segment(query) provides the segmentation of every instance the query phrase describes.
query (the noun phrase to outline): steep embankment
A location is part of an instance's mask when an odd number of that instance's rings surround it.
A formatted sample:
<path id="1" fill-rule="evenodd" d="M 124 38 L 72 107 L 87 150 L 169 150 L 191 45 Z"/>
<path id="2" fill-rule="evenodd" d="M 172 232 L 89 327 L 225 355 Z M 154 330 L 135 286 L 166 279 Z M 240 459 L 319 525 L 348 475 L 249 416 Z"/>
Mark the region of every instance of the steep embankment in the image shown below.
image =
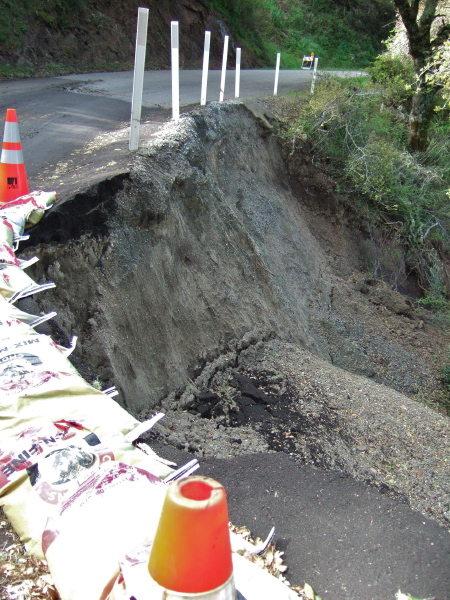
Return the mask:
<path id="1" fill-rule="evenodd" d="M 205 30 L 211 30 L 210 68 L 219 68 L 222 60 L 224 34 L 230 36 L 229 59 L 234 58 L 236 44 L 227 26 L 222 19 L 197 0 L 182 0 L 175 2 L 168 0 L 150 0 L 143 4 L 135 0 L 120 0 L 112 3 L 108 0 L 84 2 L 43 7 L 38 6 L 36 11 L 30 11 L 20 5 L 11 8 L 6 19 L 8 27 L 0 28 L 0 63 L 9 64 L 14 77 L 14 66 L 31 76 L 59 73 L 133 69 L 138 8 L 142 6 L 149 8 L 149 18 L 146 61 L 146 69 L 170 69 L 170 22 L 177 19 L 180 29 L 180 68 L 202 68 Z M 254 68 L 262 65 L 250 50 L 242 55 L 242 68 Z"/>
<path id="2" fill-rule="evenodd" d="M 61 290 L 56 309 L 60 316 L 59 323 L 65 332 L 75 332 L 82 323 L 83 356 L 103 380 L 116 379 L 128 407 L 135 410 L 154 405 L 173 389 L 185 384 L 202 363 L 225 350 L 228 342 L 258 328 L 314 347 L 309 325 L 310 306 L 316 299 L 320 275 L 326 268 L 325 255 L 307 228 L 300 207 L 287 186 L 287 173 L 275 138 L 270 135 L 270 128 L 256 121 L 243 106 L 214 105 L 177 125 L 168 124 L 154 144 L 140 151 L 130 176 L 120 179 L 122 187 L 94 208 L 85 202 L 85 217 L 76 216 L 81 204 L 76 197 L 54 212 L 46 222 L 53 236 L 64 234 L 66 245 L 41 248 L 40 268 Z M 45 223 L 37 235 L 47 236 Z M 325 283 L 325 297 L 329 297 L 329 283 Z"/>
<path id="3" fill-rule="evenodd" d="M 432 379 L 434 357 L 441 352 L 433 336 L 439 332 L 430 324 L 424 334 L 424 325 L 406 299 L 357 270 L 370 267 L 371 246 L 357 230 L 347 228 L 342 209 L 323 176 L 307 165 L 296 165 L 297 172 L 289 174 L 278 141 L 265 117 L 257 119 L 243 104 L 212 104 L 206 110 L 165 126 L 152 144 L 138 152 L 132 172 L 59 205 L 43 222 L 29 244 L 54 240 L 64 244 L 42 244 L 35 278 L 47 278 L 56 282 L 58 292 L 41 300 L 59 312 L 58 327 L 67 334 L 81 335 L 80 354 L 102 381 L 113 381 L 120 387 L 124 403 L 133 411 L 154 405 L 201 370 L 205 363 L 227 350 L 231 342 L 257 330 L 256 338 L 276 337 L 300 344 L 337 365 L 415 395 Z"/>

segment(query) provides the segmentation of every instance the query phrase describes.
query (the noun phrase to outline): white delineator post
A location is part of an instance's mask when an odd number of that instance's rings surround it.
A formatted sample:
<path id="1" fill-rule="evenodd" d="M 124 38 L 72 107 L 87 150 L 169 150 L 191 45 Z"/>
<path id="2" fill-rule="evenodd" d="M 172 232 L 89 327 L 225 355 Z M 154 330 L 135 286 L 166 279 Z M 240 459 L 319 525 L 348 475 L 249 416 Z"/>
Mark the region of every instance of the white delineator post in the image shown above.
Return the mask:
<path id="1" fill-rule="evenodd" d="M 149 9 L 145 8 L 138 8 L 137 34 L 136 39 L 135 58 L 131 115 L 131 120 L 129 146 L 130 151 L 137 150 L 139 145 L 140 121 L 141 117 L 142 99 L 146 49 L 148 22 L 148 15 Z"/>
<path id="2" fill-rule="evenodd" d="M 178 21 L 171 21 L 171 57 L 172 79 L 172 110 L 173 120 L 178 121 L 180 116 L 179 109 L 179 30 Z"/>
<path id="3" fill-rule="evenodd" d="M 209 59 L 211 31 L 205 31 L 205 40 L 204 47 L 203 66 L 202 76 L 201 95 L 201 105 L 205 105 L 206 103 L 207 87 L 207 83 L 209 67 Z"/>
<path id="4" fill-rule="evenodd" d="M 239 98 L 240 86 L 240 75 L 241 53 L 241 48 L 236 48 L 236 63 L 235 84 L 235 98 Z"/>
<path id="5" fill-rule="evenodd" d="M 225 81 L 226 73 L 227 60 L 228 48 L 229 36 L 225 36 L 224 39 L 223 57 L 222 66 L 221 80 L 220 87 L 220 94 L 219 98 L 220 102 L 222 102 L 224 98 Z"/>
<path id="6" fill-rule="evenodd" d="M 275 76 L 274 91 L 274 95 L 277 95 L 278 87 L 279 72 L 280 64 L 280 58 L 281 54 L 279 53 L 277 53 L 276 63 Z"/>
<path id="7" fill-rule="evenodd" d="M 311 89 L 311 94 L 315 93 L 314 92 L 316 76 L 317 72 L 317 66 L 318 60 L 317 56 L 314 60 L 313 74 L 312 78 Z"/>

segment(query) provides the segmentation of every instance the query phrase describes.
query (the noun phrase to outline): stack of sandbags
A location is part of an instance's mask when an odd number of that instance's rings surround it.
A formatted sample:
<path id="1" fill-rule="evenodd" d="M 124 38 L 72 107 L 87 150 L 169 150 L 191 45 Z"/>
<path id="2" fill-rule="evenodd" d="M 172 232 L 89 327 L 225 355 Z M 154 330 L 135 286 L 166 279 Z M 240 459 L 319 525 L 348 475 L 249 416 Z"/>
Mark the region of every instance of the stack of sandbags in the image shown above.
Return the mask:
<path id="1" fill-rule="evenodd" d="M 118 575 L 120 559 L 138 545 L 151 539 L 158 520 L 166 488 L 162 480 L 174 470 L 153 453 L 146 454 L 132 444 L 134 439 L 145 427 L 114 401 L 111 396 L 92 387 L 79 375 L 68 359 L 74 347 L 66 348 L 59 346 L 48 336 L 37 333 L 33 327 L 54 315 L 30 315 L 13 306 L 18 299 L 54 287 L 52 283 L 37 285 L 23 270 L 33 262 L 20 263 L 15 251 L 27 225 L 36 223 L 56 200 L 56 194 L 39 192 L 22 197 L 0 209 L 0 395 L 1 399 L 0 440 L 0 502 L 28 551 L 47 560 L 58 591 L 63 599 L 81 598 L 85 600 L 103 598 Z"/>

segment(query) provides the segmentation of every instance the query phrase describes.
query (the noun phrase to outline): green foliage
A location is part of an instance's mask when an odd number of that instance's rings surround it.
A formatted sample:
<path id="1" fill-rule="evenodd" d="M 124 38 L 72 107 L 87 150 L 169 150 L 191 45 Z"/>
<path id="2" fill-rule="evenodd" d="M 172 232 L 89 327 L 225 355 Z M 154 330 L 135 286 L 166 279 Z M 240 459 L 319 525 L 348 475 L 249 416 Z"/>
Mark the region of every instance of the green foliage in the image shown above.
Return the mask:
<path id="1" fill-rule="evenodd" d="M 450 393 L 450 364 L 447 363 L 442 367 L 441 372 L 441 381 L 446 388 L 448 393 Z"/>
<path id="2" fill-rule="evenodd" d="M 444 271 L 442 263 L 434 248 L 426 250 L 420 259 L 427 261 L 428 284 L 423 297 L 416 302 L 420 305 L 429 310 L 442 313 L 448 313 L 449 307 L 444 280 Z"/>
<path id="3" fill-rule="evenodd" d="M 12 0 L 4 0 L 3 15 L 4 18 L 0 19 L 0 46 L 6 50 L 15 50 L 20 48 L 24 34 L 27 29 L 27 12 L 28 6 L 24 3 L 19 3 Z"/>
<path id="4" fill-rule="evenodd" d="M 221 13 L 234 34 L 244 47 L 250 47 L 271 67 L 274 60 L 274 49 L 282 52 L 282 68 L 300 67 L 303 55 L 313 52 L 319 57 L 321 68 L 366 68 L 382 50 L 382 39 L 388 35 L 387 24 L 394 19 L 395 14 L 391 0 L 345 0 L 338 2 L 331 0 L 204 0 L 205 4 Z"/>
<path id="5" fill-rule="evenodd" d="M 273 69 L 277 52 L 281 52 L 281 69 L 300 68 L 303 56 L 312 52 L 319 56 L 319 68 L 366 68 L 382 50 L 382 40 L 389 32 L 385 25 L 394 19 L 392 0 L 203 0 L 205 5 L 220 14 L 230 32 L 244 51 L 253 53 L 263 65 Z M 88 21 L 95 24 L 99 30 L 106 28 L 108 21 L 103 11 L 113 4 L 113 0 L 6 0 L 2 0 L 3 17 L 0 23 L 0 52 L 6 60 L 23 46 L 26 34 L 32 24 L 40 23 L 53 32 L 63 33 L 81 26 Z M 5 63 L 0 68 L 0 76 L 7 77 L 7 69 Z M 27 69 L 18 67 L 17 76 L 27 75 Z"/>
<path id="6" fill-rule="evenodd" d="M 309 149 L 315 163 L 319 163 L 335 180 L 339 190 L 351 199 L 361 219 L 369 230 L 385 230 L 389 238 L 399 240 L 405 249 L 409 269 L 415 272 L 424 290 L 423 306 L 435 310 L 448 310 L 448 293 L 443 259 L 450 254 L 450 208 L 448 200 L 448 182 L 450 178 L 450 122 L 443 116 L 434 120 L 430 132 L 430 144 L 426 152 L 411 154 L 407 149 L 408 116 L 401 107 L 406 100 L 404 94 L 398 92 L 398 81 L 393 73 L 399 71 L 402 78 L 409 73 L 388 61 L 391 76 L 381 87 L 379 66 L 371 78 L 347 79 L 323 78 L 310 99 L 300 107 L 298 120 L 291 128 L 288 135 L 296 144 L 300 143 Z"/>
<path id="7" fill-rule="evenodd" d="M 408 57 L 393 57 L 388 54 L 382 54 L 375 59 L 372 66 L 367 69 L 371 77 L 372 82 L 383 86 L 386 99 L 389 104 L 393 104 L 397 106 L 410 101 L 412 86 L 415 80 L 415 75 L 412 60 Z"/>
<path id="8" fill-rule="evenodd" d="M 245 47 L 254 52 L 257 56 L 263 60 L 267 60 L 267 48 L 262 38 L 257 24 L 264 19 L 263 9 L 257 0 L 204 0 L 205 5 L 217 11 L 221 14 L 236 38 L 245 43 Z"/>
<path id="9" fill-rule="evenodd" d="M 444 100 L 444 106 L 438 108 L 444 108 L 448 106 L 450 99 L 450 40 L 446 40 L 441 47 L 439 47 L 435 53 L 431 62 L 430 69 L 427 79 L 430 85 L 434 85 L 441 86 L 442 90 L 442 96 Z"/>
<path id="10" fill-rule="evenodd" d="M 53 27 L 56 27 L 58 22 L 58 18 L 56 14 L 53 13 L 53 14 L 45 10 L 36 10 L 35 13 L 37 17 L 41 20 L 47 25 L 49 25 Z"/>
<path id="11" fill-rule="evenodd" d="M 64 30 L 74 26 L 81 15 L 89 17 L 92 2 L 92 8 L 95 6 L 91 0 L 20 0 L 3 0 L 2 5 L 3 13 L 0 22 L 0 42 L 2 50 L 6 51 L 17 50 L 22 46 L 24 38 L 29 27 L 33 20 L 42 22 L 50 28 Z"/>

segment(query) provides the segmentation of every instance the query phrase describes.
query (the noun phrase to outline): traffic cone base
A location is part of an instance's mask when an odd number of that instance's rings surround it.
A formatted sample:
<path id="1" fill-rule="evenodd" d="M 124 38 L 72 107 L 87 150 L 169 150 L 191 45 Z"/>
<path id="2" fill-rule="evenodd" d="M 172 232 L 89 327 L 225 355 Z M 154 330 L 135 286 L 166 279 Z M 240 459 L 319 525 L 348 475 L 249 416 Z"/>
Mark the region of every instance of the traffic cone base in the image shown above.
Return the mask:
<path id="1" fill-rule="evenodd" d="M 0 204 L 8 203 L 21 196 L 28 194 L 29 190 L 24 162 L 16 113 L 15 109 L 7 109 L 2 148 L 0 159 Z"/>
<path id="2" fill-rule="evenodd" d="M 178 592 L 165 589 L 158 586 L 161 595 L 159 596 L 155 589 L 155 597 L 167 600 L 225 600 L 237 600 L 237 595 L 234 582 L 234 576 L 232 575 L 227 582 L 215 589 L 201 593 L 194 593 Z"/>
<path id="3" fill-rule="evenodd" d="M 221 484 L 210 478 L 199 476 L 192 476 L 169 484 L 151 551 L 148 566 L 151 577 L 163 588 L 172 592 L 182 593 L 180 597 L 198 597 L 203 598 L 203 594 L 214 591 L 216 596 L 205 596 L 205 598 L 223 598 L 216 593 L 219 588 L 228 585 L 233 572 L 230 536 L 228 524 L 228 512 L 225 489 Z"/>

